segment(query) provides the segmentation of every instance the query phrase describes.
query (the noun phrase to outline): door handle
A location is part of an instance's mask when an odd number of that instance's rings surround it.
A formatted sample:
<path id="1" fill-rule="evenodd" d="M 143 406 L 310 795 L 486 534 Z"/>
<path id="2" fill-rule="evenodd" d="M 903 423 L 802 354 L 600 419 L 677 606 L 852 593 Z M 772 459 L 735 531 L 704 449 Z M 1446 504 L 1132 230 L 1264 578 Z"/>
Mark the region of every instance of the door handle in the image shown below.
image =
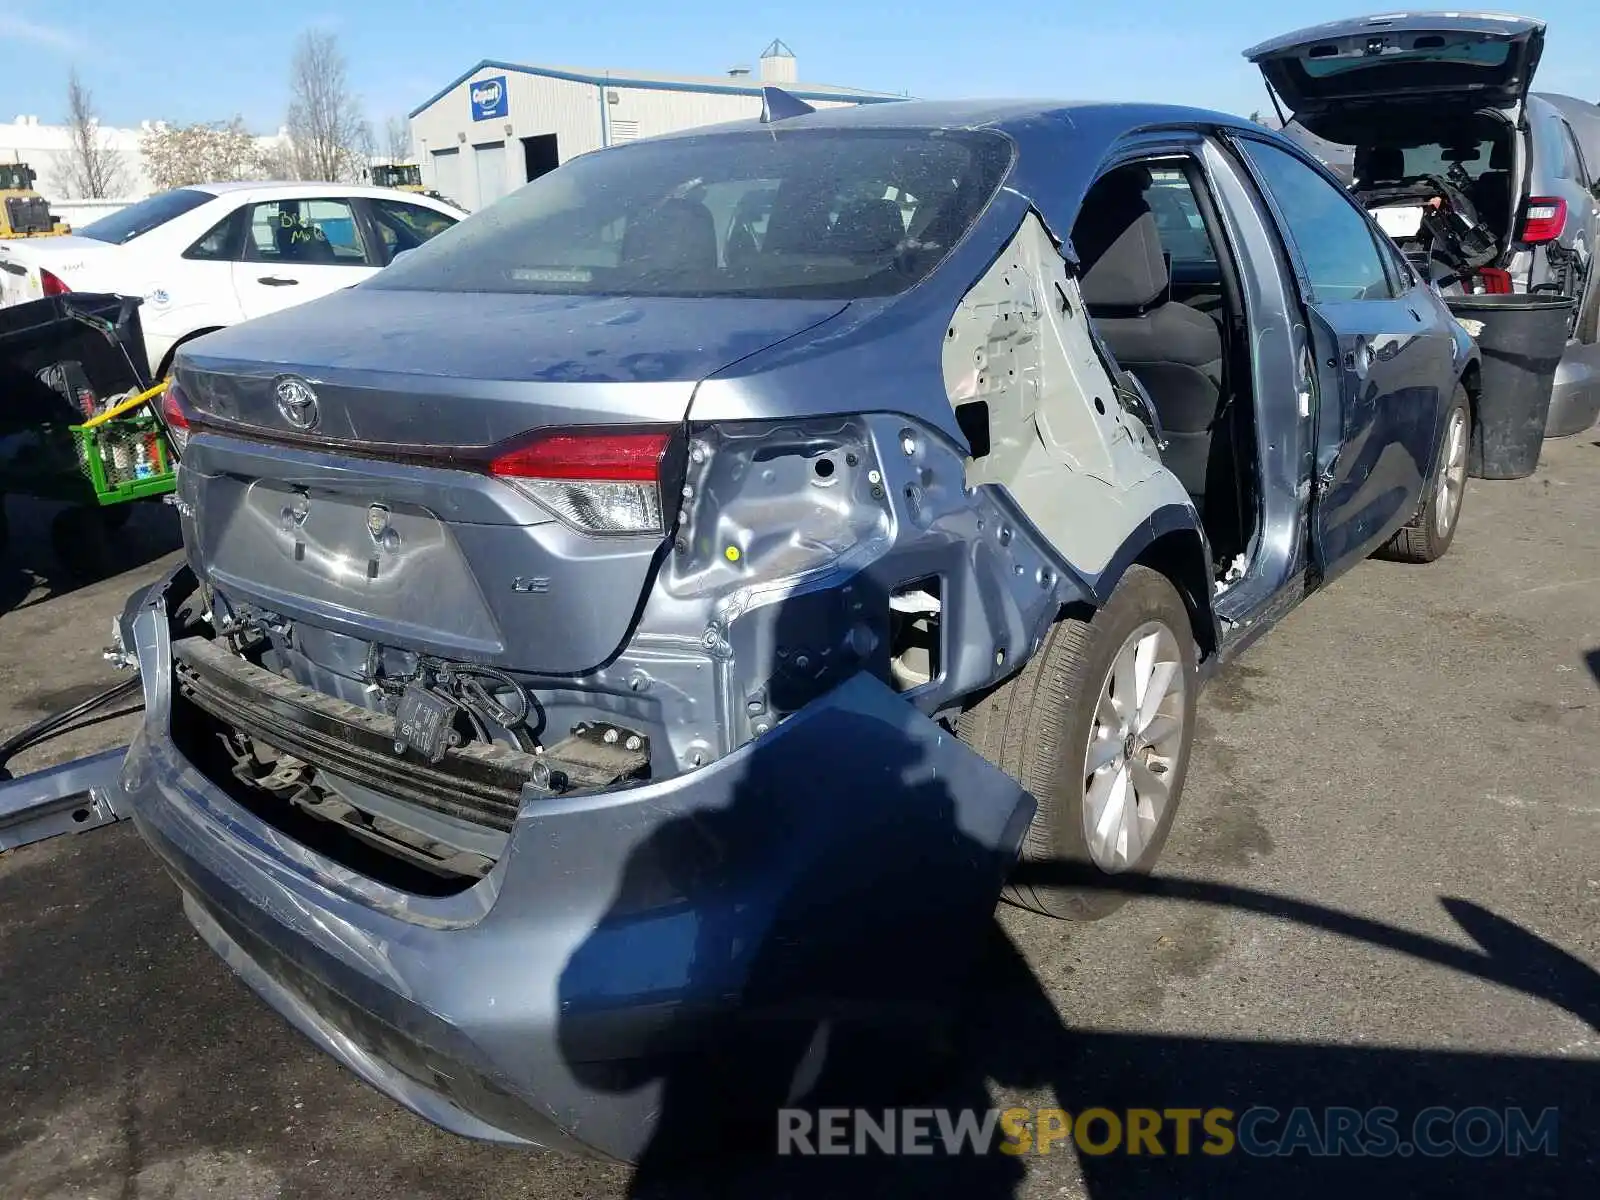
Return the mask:
<path id="1" fill-rule="evenodd" d="M 278 286 L 289 286 L 299 284 L 297 279 L 274 276 L 264 276 L 258 278 L 258 282 L 264 285 L 277 287 Z"/>

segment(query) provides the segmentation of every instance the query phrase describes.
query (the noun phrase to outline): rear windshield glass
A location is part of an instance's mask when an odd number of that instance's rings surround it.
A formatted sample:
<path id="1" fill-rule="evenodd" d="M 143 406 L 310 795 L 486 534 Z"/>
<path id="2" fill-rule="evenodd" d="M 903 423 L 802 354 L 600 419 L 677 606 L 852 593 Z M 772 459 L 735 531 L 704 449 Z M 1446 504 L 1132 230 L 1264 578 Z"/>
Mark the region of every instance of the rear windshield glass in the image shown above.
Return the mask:
<path id="1" fill-rule="evenodd" d="M 1462 89 L 1504 85 L 1520 66 L 1520 50 L 1510 42 L 1477 40 L 1471 37 L 1424 34 L 1414 38 L 1410 47 L 1385 47 L 1380 53 L 1369 53 L 1353 40 L 1316 45 L 1293 57 L 1278 60 L 1272 67 L 1292 93 L 1311 99 L 1375 93 Z"/>
<path id="2" fill-rule="evenodd" d="M 1405 64 L 1413 67 L 1426 64 L 1461 64 L 1478 67 L 1502 67 L 1511 49 L 1505 42 L 1481 42 L 1447 43 L 1441 38 L 1434 38 L 1441 44 L 1432 48 L 1390 51 L 1374 56 L 1349 52 L 1317 58 L 1315 49 L 1303 62 L 1304 71 L 1312 77 L 1323 78 L 1355 71 L 1379 69 Z"/>
<path id="3" fill-rule="evenodd" d="M 151 231 L 161 225 L 214 199 L 212 193 L 191 189 L 177 189 L 152 196 L 74 230 L 77 235 L 115 244 L 123 244 Z"/>
<path id="4" fill-rule="evenodd" d="M 422 246 L 364 285 L 384 288 L 469 292 L 847 298 L 898 293 L 927 275 L 969 229 L 1003 177 L 1010 160 L 1010 143 L 993 134 L 936 131 L 799 130 L 693 136 L 607 149 L 576 159 L 463 222 L 448 238 Z"/>

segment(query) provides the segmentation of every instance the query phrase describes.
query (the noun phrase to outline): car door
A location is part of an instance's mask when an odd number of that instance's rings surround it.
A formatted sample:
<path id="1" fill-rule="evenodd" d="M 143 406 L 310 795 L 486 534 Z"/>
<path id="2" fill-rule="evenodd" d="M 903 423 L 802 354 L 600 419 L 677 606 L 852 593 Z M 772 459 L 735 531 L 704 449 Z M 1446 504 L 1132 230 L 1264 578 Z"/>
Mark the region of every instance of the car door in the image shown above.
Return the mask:
<path id="1" fill-rule="evenodd" d="M 369 245 L 350 198 L 296 195 L 252 203 L 247 217 L 242 259 L 233 265 L 234 289 L 246 320 L 293 306 L 357 283 L 383 265 L 380 248 Z"/>
<path id="2" fill-rule="evenodd" d="M 1433 297 L 1345 190 L 1295 153 L 1273 142 L 1241 135 L 1235 143 L 1265 196 L 1294 263 L 1308 315 L 1310 378 L 1316 406 L 1316 461 L 1311 503 L 1311 560 L 1326 579 L 1369 554 L 1416 512 L 1438 448 L 1440 427 L 1453 386 L 1454 342 L 1450 322 Z"/>

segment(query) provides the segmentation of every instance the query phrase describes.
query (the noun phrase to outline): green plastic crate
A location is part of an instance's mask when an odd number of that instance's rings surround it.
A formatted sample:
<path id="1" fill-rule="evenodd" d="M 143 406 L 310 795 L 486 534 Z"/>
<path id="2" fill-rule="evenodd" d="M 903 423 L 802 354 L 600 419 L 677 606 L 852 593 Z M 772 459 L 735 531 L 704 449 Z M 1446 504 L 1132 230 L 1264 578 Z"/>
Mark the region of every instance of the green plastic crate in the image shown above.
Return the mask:
<path id="1" fill-rule="evenodd" d="M 102 506 L 164 494 L 175 489 L 175 467 L 161 425 L 145 408 L 135 415 L 116 419 L 92 428 L 68 427 L 76 443 L 79 465 L 93 489 L 96 502 Z"/>
<path id="2" fill-rule="evenodd" d="M 75 425 L 45 425 L 4 440 L 6 452 L 0 462 L 0 491 L 84 505 L 108 506 L 164 494 L 175 490 L 175 463 L 159 421 L 143 406 L 135 412 L 91 428 Z M 144 447 L 142 466 L 139 447 Z"/>

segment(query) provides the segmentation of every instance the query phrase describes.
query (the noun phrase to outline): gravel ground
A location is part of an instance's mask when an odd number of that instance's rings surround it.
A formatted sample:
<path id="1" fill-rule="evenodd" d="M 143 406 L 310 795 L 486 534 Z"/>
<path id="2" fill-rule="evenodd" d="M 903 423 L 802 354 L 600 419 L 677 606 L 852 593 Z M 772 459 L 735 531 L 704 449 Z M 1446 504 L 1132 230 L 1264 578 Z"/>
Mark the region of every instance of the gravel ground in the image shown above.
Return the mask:
<path id="1" fill-rule="evenodd" d="M 0 1193 L 11 1199 L 190 1197 L 603 1197 L 629 1194 L 1059 1196 L 1340 1193 L 1377 1183 L 1389 1194 L 1592 1194 L 1600 1164 L 1600 603 L 1600 432 L 1548 444 L 1539 474 L 1526 481 L 1473 484 L 1453 552 L 1432 568 L 1366 563 L 1304 606 L 1205 693 L 1201 740 L 1159 890 L 1094 926 L 1065 926 L 1003 907 L 949 1104 L 1106 1108 L 1395 1106 L 1401 1129 L 1425 1106 L 1559 1109 L 1555 1155 L 1352 1158 L 1088 1154 L 1060 1142 L 1049 1155 L 793 1160 L 759 1167 L 707 1162 L 693 1177 L 648 1177 L 606 1164 L 467 1144 L 424 1125 L 317 1054 L 229 975 L 188 930 L 172 887 L 126 825 L 0 855 Z M 17 543 L 0 566 L 0 731 L 16 728 L 116 679 L 97 654 L 123 597 L 174 557 L 170 511 L 142 512 L 122 542 L 127 572 L 73 592 L 21 566 L 42 561 L 43 513 L 11 502 Z M 26 770 L 127 740 L 131 716 L 82 727 L 15 762 Z"/>

